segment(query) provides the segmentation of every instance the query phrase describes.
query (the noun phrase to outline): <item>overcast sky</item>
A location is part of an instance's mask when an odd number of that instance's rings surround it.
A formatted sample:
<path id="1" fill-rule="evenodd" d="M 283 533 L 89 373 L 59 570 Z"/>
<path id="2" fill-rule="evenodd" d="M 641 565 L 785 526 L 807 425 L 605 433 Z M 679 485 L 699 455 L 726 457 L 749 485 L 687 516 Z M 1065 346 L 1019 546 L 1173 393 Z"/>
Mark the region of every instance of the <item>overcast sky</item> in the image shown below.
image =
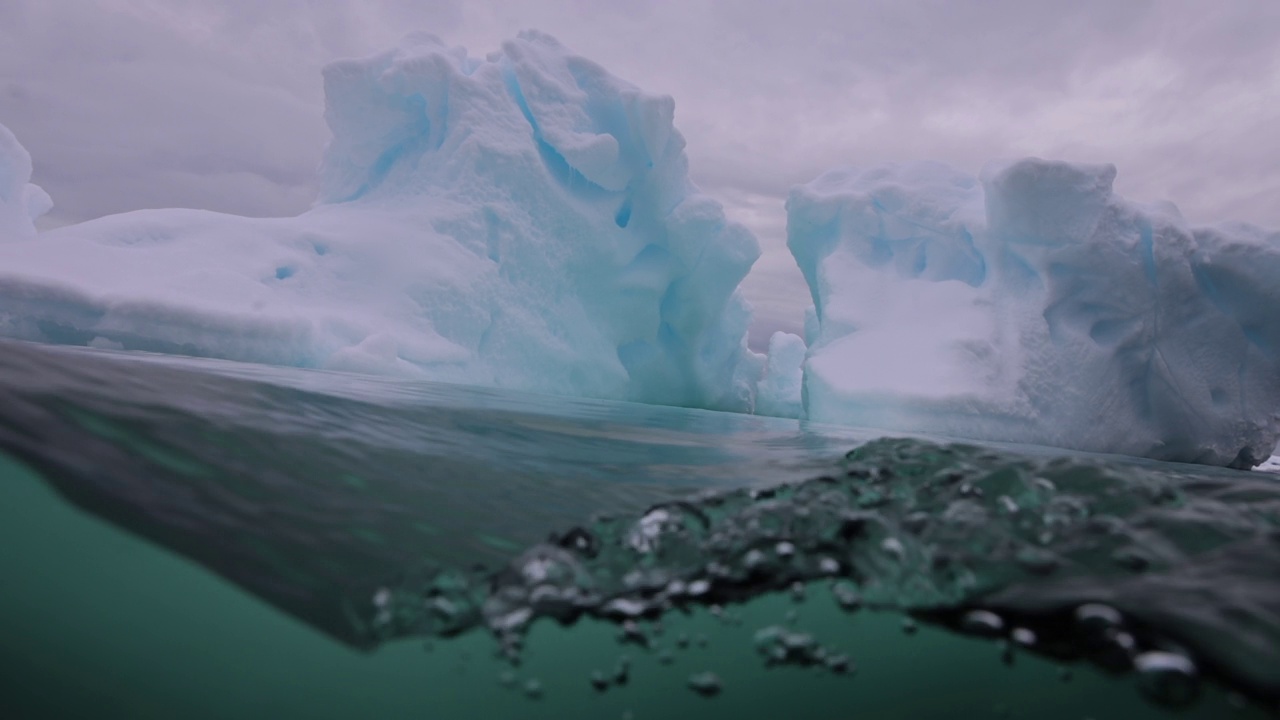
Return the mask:
<path id="1" fill-rule="evenodd" d="M 197 207 L 249 215 L 294 215 L 311 205 L 316 167 L 326 141 L 320 68 L 332 58 L 369 54 L 389 47 L 408 31 L 427 30 L 482 57 L 521 29 L 537 27 L 643 89 L 675 96 L 677 125 L 686 137 L 694 181 L 758 234 L 766 251 L 747 287 L 759 315 L 756 342 L 774 327 L 795 327 L 807 296 L 785 248 L 783 202 L 790 187 L 835 166 L 934 158 L 975 173 L 988 159 L 1026 155 L 1118 165 L 1117 191 L 1136 200 L 1172 199 L 1194 225 L 1235 219 L 1280 228 L 1280 3 L 1275 0 L 959 0 L 870 2 L 855 0 L 520 0 L 0 0 L 0 117 L 34 156 L 36 181 L 57 203 L 46 227 L 139 208 Z"/>

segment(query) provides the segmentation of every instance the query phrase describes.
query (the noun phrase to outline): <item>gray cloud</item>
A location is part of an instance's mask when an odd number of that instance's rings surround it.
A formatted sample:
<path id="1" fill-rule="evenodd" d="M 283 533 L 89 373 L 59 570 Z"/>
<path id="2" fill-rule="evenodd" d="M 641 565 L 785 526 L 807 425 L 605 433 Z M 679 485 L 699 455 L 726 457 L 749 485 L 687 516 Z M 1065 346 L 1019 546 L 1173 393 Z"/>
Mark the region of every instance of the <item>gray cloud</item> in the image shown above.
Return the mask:
<path id="1" fill-rule="evenodd" d="M 1137 200 L 1172 199 L 1193 223 L 1241 220 L 1279 228 L 1280 108 L 1280 4 L 1266 0 L 1163 0 L 1036 2 L 1027 0 L 811 1 L 711 0 L 600 2 L 596 0 L 283 0 L 267 3 L 227 3 L 214 0 L 12 0 L 0 4 L 0 116 L 34 155 L 36 178 L 58 203 L 50 224 L 145 207 L 190 206 L 254 215 L 294 215 L 312 201 L 314 171 L 326 140 L 319 68 L 330 59 L 379 51 L 410 30 L 427 30 L 482 55 L 522 28 L 539 27 L 638 86 L 677 98 L 677 123 L 687 137 L 694 179 L 760 236 L 765 253 L 746 285 L 759 315 L 752 342 L 759 346 L 773 328 L 797 329 L 807 295 L 786 250 L 782 203 L 790 187 L 835 166 L 930 157 L 975 172 L 991 158 L 1027 155 L 1118 164 L 1117 190 Z"/>

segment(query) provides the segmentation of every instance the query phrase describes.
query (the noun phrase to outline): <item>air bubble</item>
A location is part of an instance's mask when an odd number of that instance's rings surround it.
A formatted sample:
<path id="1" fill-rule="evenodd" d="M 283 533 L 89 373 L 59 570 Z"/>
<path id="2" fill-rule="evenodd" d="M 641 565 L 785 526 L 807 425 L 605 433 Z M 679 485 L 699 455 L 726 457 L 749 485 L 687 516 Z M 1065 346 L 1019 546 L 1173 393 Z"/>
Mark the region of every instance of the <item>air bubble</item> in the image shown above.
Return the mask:
<path id="1" fill-rule="evenodd" d="M 862 599 L 855 586 L 848 582 L 838 582 L 832 586 L 831 591 L 834 598 L 837 604 L 843 611 L 851 613 L 859 610 L 862 606 Z"/>
<path id="2" fill-rule="evenodd" d="M 1019 627 L 1013 629 L 1011 633 L 1011 638 L 1014 643 L 1023 647 L 1029 647 L 1034 646 L 1037 641 L 1037 637 L 1035 632 L 1027 628 Z"/>
<path id="3" fill-rule="evenodd" d="M 1082 637 L 1082 641 L 1091 659 L 1106 668 L 1115 671 L 1127 670 L 1131 665 L 1136 643 L 1132 635 L 1123 631 L 1124 620 L 1122 614 L 1113 607 L 1098 603 L 1090 603 L 1078 606 L 1074 612 L 1075 623 Z"/>
<path id="4" fill-rule="evenodd" d="M 642 601 L 628 598 L 615 598 L 604 605 L 601 609 L 603 614 L 617 618 L 625 617 L 630 618 L 641 617 L 651 610 L 651 606 Z"/>
<path id="5" fill-rule="evenodd" d="M 722 690 L 722 683 L 719 677 L 714 673 L 709 671 L 690 675 L 687 681 L 688 687 L 696 693 L 704 697 L 713 697 L 719 694 Z"/>
<path id="6" fill-rule="evenodd" d="M 854 667 L 851 659 L 845 654 L 834 654 L 826 657 L 824 661 L 825 667 L 832 672 L 838 674 L 852 674 Z"/>
<path id="7" fill-rule="evenodd" d="M 708 519 L 697 507 L 683 503 L 674 503 L 652 508 L 636 521 L 627 536 L 627 544 L 637 553 L 648 555 L 656 554 L 666 549 L 668 545 L 694 540 L 708 525 Z"/>
<path id="8" fill-rule="evenodd" d="M 742 563 L 743 567 L 750 572 L 762 574 L 768 569 L 769 560 L 765 553 L 757 549 L 751 549 L 743 556 Z"/>
<path id="9" fill-rule="evenodd" d="M 600 543 L 597 537 L 589 531 L 576 526 L 562 536 L 555 539 L 556 543 L 562 547 L 576 552 L 589 558 L 595 558 L 599 551 Z"/>
<path id="10" fill-rule="evenodd" d="M 1132 635 L 1126 632 L 1113 632 L 1107 636 L 1115 646 L 1129 653 L 1133 652 L 1136 646 L 1136 642 Z"/>
<path id="11" fill-rule="evenodd" d="M 880 546 L 883 551 L 887 554 L 893 556 L 896 562 L 900 563 L 905 559 L 906 551 L 901 541 L 896 538 L 891 537 L 883 540 Z"/>
<path id="12" fill-rule="evenodd" d="M 1056 493 L 1057 489 L 1056 485 L 1048 479 L 1037 477 L 1032 481 L 1036 488 L 1042 492 L 1050 494 Z"/>
<path id="13" fill-rule="evenodd" d="M 1195 664 L 1184 655 L 1163 651 L 1150 651 L 1139 654 L 1133 663 L 1138 676 L 1138 685 L 1143 694 L 1158 704 L 1171 707 L 1185 707 L 1191 704 L 1198 698 L 1200 690 L 1199 676 Z"/>
<path id="14" fill-rule="evenodd" d="M 929 513 L 923 512 L 914 512 L 907 515 L 902 522 L 902 527 L 913 534 L 919 535 L 932 523 L 932 517 Z"/>
<path id="15" fill-rule="evenodd" d="M 804 633 L 794 632 L 780 626 L 769 626 L 757 632 L 754 637 L 754 642 L 757 652 L 765 656 L 768 664 L 791 664 L 805 666 L 814 664 L 818 660 L 814 656 L 814 651 L 818 647 L 812 636 Z"/>
<path id="16" fill-rule="evenodd" d="M 1112 561 L 1118 566 L 1135 573 L 1145 572 L 1150 566 L 1152 561 L 1142 551 L 1135 548 L 1124 548 L 1116 551 L 1112 555 Z"/>
<path id="17" fill-rule="evenodd" d="M 1054 554 L 1043 549 L 1029 546 L 1021 549 L 1017 552 L 1015 558 L 1019 565 L 1028 572 L 1037 575 L 1049 575 L 1059 568 L 1059 560 Z"/>
<path id="18" fill-rule="evenodd" d="M 793 601 L 798 603 L 804 601 L 806 597 L 806 589 L 804 583 L 797 581 L 790 585 L 790 594 Z"/>
<path id="19" fill-rule="evenodd" d="M 1089 643 L 1091 652 L 1091 659 L 1104 667 L 1114 671 L 1121 671 L 1128 670 L 1132 665 L 1137 645 L 1136 640 L 1130 633 L 1113 628 L 1106 629 L 1101 638 L 1094 639 Z"/>
<path id="20" fill-rule="evenodd" d="M 610 687 L 610 681 L 602 671 L 597 670 L 592 672 L 589 678 L 589 681 L 592 687 L 598 692 L 604 692 Z"/>
<path id="21" fill-rule="evenodd" d="M 617 639 L 620 644 L 632 644 L 646 649 L 650 647 L 650 639 L 641 627 L 633 620 L 626 620 L 623 623 Z"/>
<path id="22" fill-rule="evenodd" d="M 613 676 L 613 682 L 620 686 L 626 685 L 629 681 L 630 677 L 630 670 L 631 666 L 629 657 L 623 655 L 619 660 L 614 669 Z"/>
<path id="23" fill-rule="evenodd" d="M 1123 617 L 1119 611 L 1107 605 L 1096 603 L 1089 603 L 1077 607 L 1074 613 L 1077 625 L 1083 630 L 1088 631 L 1100 632 L 1108 628 L 1117 627 L 1123 624 Z"/>
<path id="24" fill-rule="evenodd" d="M 1000 636 L 1004 630 L 1004 620 L 998 615 L 990 611 L 978 609 L 967 612 L 962 618 L 960 624 L 961 630 L 967 633 L 989 637 Z"/>
<path id="25" fill-rule="evenodd" d="M 1000 659 L 1003 664 L 1007 666 L 1011 666 L 1015 663 L 1014 645 L 1009 640 L 1005 639 L 1000 641 L 998 645 L 1000 652 Z"/>

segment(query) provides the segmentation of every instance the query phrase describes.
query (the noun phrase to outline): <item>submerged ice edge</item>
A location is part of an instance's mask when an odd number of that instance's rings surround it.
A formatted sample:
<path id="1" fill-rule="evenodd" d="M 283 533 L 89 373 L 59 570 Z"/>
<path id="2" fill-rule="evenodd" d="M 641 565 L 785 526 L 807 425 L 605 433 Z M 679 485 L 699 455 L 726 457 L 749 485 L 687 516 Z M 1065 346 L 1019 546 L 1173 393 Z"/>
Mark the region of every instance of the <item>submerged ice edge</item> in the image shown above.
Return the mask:
<path id="1" fill-rule="evenodd" d="M 495 635 L 508 658 L 518 663 L 526 630 L 540 618 L 569 625 L 586 616 L 618 623 L 621 641 L 646 645 L 646 622 L 698 606 L 718 608 L 772 592 L 804 594 L 815 581 L 827 582 L 834 602 L 851 612 L 863 606 L 899 610 L 958 631 L 988 637 L 1061 660 L 1090 662 L 1114 673 L 1138 672 L 1143 692 L 1158 703 L 1175 706 L 1195 702 L 1201 677 L 1209 676 L 1266 704 L 1280 699 L 1280 489 L 1268 483 L 1131 467 L 1121 470 L 1081 458 L 1033 459 L 982 448 L 908 440 L 880 440 L 859 447 L 834 474 L 770 489 L 706 493 L 694 499 L 661 504 L 637 515 L 606 517 L 558 533 L 525 551 L 499 572 L 438 568 L 406 574 L 348 607 L 363 631 L 384 639 L 424 634 L 449 636 L 481 627 Z"/>

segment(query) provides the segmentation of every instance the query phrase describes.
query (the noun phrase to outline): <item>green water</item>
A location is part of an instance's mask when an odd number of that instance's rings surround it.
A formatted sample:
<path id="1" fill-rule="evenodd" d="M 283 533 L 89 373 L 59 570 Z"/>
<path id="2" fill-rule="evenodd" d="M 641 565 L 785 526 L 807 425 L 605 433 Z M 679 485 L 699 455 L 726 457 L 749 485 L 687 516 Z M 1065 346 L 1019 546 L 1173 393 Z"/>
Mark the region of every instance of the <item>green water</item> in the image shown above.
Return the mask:
<path id="1" fill-rule="evenodd" d="M 950 445 L 786 420 L 194 360 L 0 342 L 0 720 L 96 718 L 1061 718 L 1261 717 L 1227 686 L 1272 709 L 1280 692 L 1280 486 L 1272 475 L 1021 448 Z M 1174 712 L 1143 699 L 1154 677 L 1176 690 L 1200 689 L 1199 701 Z M 756 634 L 779 626 L 803 651 L 766 645 L 785 666 L 769 667 Z M 711 671 L 722 692 L 710 699 L 691 690 L 690 678 Z M 821 665 L 835 653 L 848 653 L 858 670 L 844 676 Z M 975 637 L 974 615 L 998 620 L 997 640 Z M 1101 603 L 1116 619 L 1100 625 L 1079 613 Z M 1170 668 L 1176 671 L 1106 675 L 1098 667 Z M 902 629 L 906 610 L 922 622 L 913 634 Z M 827 655 L 819 655 L 793 633 L 809 633 Z M 621 642 L 627 626 L 652 647 Z M 609 681 L 626 656 L 626 684 Z M 847 612 L 854 591 L 865 609 Z"/>
<path id="2" fill-rule="evenodd" d="M 534 627 L 514 689 L 500 681 L 508 667 L 494 658 L 494 642 L 480 632 L 449 640 L 395 642 L 367 654 L 343 645 L 280 612 L 190 562 L 73 509 L 30 471 L 8 459 L 0 459 L 0 569 L 5 577 L 0 602 L 0 717 L 27 720 L 62 718 L 310 718 L 878 718 L 1006 718 L 1096 720 L 1168 717 L 1142 700 L 1129 679 L 1113 679 L 1078 664 L 1069 683 L 1060 678 L 1060 666 L 1025 654 L 1004 665 L 997 645 L 924 627 L 913 635 L 903 634 L 900 616 L 884 613 L 842 614 L 819 586 L 801 604 L 776 594 L 730 610 L 742 620 L 733 626 L 702 612 L 668 618 L 658 642 L 673 649 L 674 663 L 662 666 L 655 651 L 617 644 L 615 626 L 587 621 L 567 630 L 544 622 Z M 795 611 L 795 626 L 850 654 L 859 668 L 851 678 L 798 667 L 766 669 L 751 647 L 754 629 L 783 622 Z M 1178 718 L 1262 718 L 1257 710 L 1240 710 L 1211 688 L 1194 708 Z M 624 653 L 633 659 L 629 683 L 598 694 L 587 683 L 592 670 L 611 671 Z M 723 679 L 723 693 L 708 700 L 686 688 L 687 676 L 707 669 Z M 527 699 L 520 685 L 530 677 L 542 682 L 542 698 Z M 674 647 L 681 632 L 695 639 L 686 650 Z"/>

